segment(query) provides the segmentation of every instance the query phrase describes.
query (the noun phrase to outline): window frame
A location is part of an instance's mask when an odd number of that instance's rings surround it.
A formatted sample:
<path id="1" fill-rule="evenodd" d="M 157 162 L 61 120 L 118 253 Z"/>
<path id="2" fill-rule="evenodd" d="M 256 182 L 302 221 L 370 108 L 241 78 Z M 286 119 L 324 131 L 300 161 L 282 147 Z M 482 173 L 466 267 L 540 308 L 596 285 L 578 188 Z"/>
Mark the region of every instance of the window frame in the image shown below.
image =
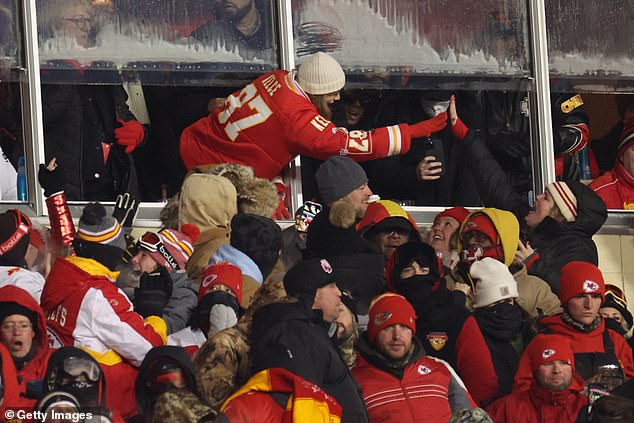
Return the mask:
<path id="1" fill-rule="evenodd" d="M 28 202 L 0 202 L 0 211 L 16 207 L 42 224 L 48 224 L 48 214 L 43 193 L 37 181 L 38 168 L 44 157 L 42 109 L 36 8 L 35 0 L 26 0 L 22 3 L 21 23 L 22 31 L 24 66 L 19 69 L 21 92 L 27 178 Z M 533 84 L 534 90 L 529 90 L 531 105 L 531 123 L 531 150 L 533 161 L 533 176 L 535 192 L 542 192 L 547 184 L 555 180 L 555 164 L 551 126 L 550 89 L 545 9 L 543 0 L 529 0 L 528 5 L 529 44 L 527 48 L 531 74 L 527 81 Z M 278 63 L 281 69 L 295 70 L 295 59 L 291 0 L 275 0 L 274 16 L 276 20 L 278 41 Z M 616 234 L 634 234 L 634 213 L 622 211 L 610 211 L 609 218 L 599 233 Z M 161 226 L 159 214 L 165 203 L 155 202 L 141 202 L 135 226 L 146 228 L 157 228 Z M 301 185 L 301 169 L 299 156 L 288 167 L 287 172 L 291 193 L 291 208 L 295 210 L 304 202 Z M 434 216 L 445 207 L 408 207 L 404 207 L 421 226 L 431 226 Z M 77 220 L 86 202 L 71 202 L 71 213 Z M 279 225 L 288 226 L 292 221 L 281 221 Z M 107 208 L 112 209 L 113 202 L 104 202 Z"/>

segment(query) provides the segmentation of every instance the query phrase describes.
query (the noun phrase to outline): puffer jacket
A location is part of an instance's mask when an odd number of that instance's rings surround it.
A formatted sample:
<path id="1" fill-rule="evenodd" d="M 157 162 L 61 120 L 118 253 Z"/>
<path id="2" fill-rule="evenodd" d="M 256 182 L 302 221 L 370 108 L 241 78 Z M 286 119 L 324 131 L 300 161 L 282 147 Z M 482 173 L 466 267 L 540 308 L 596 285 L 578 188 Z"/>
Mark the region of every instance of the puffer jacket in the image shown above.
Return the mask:
<path id="1" fill-rule="evenodd" d="M 237 423 L 239 422 L 258 421 L 275 423 L 306 422 L 323 422 L 336 423 L 341 420 L 341 407 L 333 397 L 327 394 L 316 385 L 282 368 L 270 368 L 262 371 L 253 376 L 245 385 L 227 400 L 221 409 L 229 421 Z"/>
<path id="2" fill-rule="evenodd" d="M 207 267 L 211 257 L 221 245 L 229 243 L 230 239 L 230 223 L 232 218 L 237 212 L 237 193 L 235 188 L 228 179 L 220 176 L 197 173 L 188 175 L 183 183 L 178 206 L 178 220 L 179 226 L 186 223 L 196 225 L 200 230 L 200 237 L 194 245 L 194 252 L 186 264 L 186 269 L 190 278 L 195 281 L 199 278 Z M 201 195 L 204 191 L 205 195 Z"/>
<path id="3" fill-rule="evenodd" d="M 494 423 L 542 423 L 546 422 L 569 423 L 576 422 L 580 411 L 587 403 L 587 397 L 583 392 L 583 381 L 575 375 L 572 383 L 565 391 L 557 392 L 545 389 L 533 382 L 529 390 L 514 391 L 509 395 L 498 400 L 486 409 Z"/>
<path id="4" fill-rule="evenodd" d="M 599 196 L 584 184 L 575 181 L 566 183 L 577 199 L 577 219 L 572 222 L 558 222 L 549 217 L 544 218 L 542 222 L 529 233 L 528 240 L 535 251 L 539 254 L 539 258 L 530 266 L 528 273 L 539 277 L 547 282 L 555 293 L 559 292 L 560 271 L 563 266 L 572 261 L 583 261 L 598 265 L 598 252 L 592 237 L 601 227 L 607 218 L 607 208 Z"/>
<path id="5" fill-rule="evenodd" d="M 615 209 L 634 210 L 634 176 L 629 173 L 618 160 L 614 163 L 614 168 L 592 182 L 589 186 L 592 189 L 599 195 L 609 209 Z"/>
<path id="6" fill-rule="evenodd" d="M 627 342 L 621 335 L 605 326 L 605 320 L 595 329 L 589 333 L 585 333 L 572 327 L 562 320 L 561 315 L 545 317 L 540 323 L 544 330 L 550 333 L 562 335 L 570 339 L 572 349 L 575 355 L 575 359 L 578 360 L 578 354 L 593 353 L 602 353 L 607 352 L 604 343 L 604 332 L 607 331 L 607 334 L 614 347 L 614 354 L 623 370 L 626 381 L 634 377 L 634 360 L 632 355 L 632 351 Z M 525 389 L 530 386 L 533 375 L 528 355 L 524 353 L 520 360 L 517 372 L 514 379 L 514 391 L 518 389 Z M 579 363 L 576 364 L 577 371 L 579 371 Z"/>
<path id="7" fill-rule="evenodd" d="M 14 359 L 19 385 L 18 387 L 19 397 L 15 403 L 11 404 L 7 403 L 5 406 L 31 409 L 36 403 L 43 387 L 42 384 L 45 375 L 49 357 L 54 350 L 49 348 L 47 326 L 44 312 L 27 291 L 15 286 L 10 285 L 0 288 L 0 302 L 13 302 L 32 311 L 37 317 L 37 327 L 34 328 L 35 334 L 31 350 L 27 356 L 27 360 Z"/>
<path id="8" fill-rule="evenodd" d="M 196 307 L 198 301 L 197 296 L 197 288 L 183 270 L 175 270 L 169 273 L 173 283 L 172 294 L 163 311 L 162 317 L 167 326 L 167 334 L 172 334 L 185 328 Z"/>
<path id="9" fill-rule="evenodd" d="M 283 368 L 317 385 L 328 394 L 334 397 L 343 409 L 342 420 L 348 422 L 367 422 L 368 418 L 360 389 L 340 356 L 328 332 L 330 324 L 324 321 L 320 310 L 311 310 L 309 305 L 299 301 L 295 303 L 274 303 L 260 308 L 254 316 L 251 334 L 252 360 L 252 371 L 255 373 L 265 369 L 277 367 Z"/>
<path id="10" fill-rule="evenodd" d="M 426 355 L 421 343 L 415 336 L 412 340 L 414 350 L 411 357 L 403 367 L 395 367 L 378 352 L 367 345 L 367 332 L 360 337 L 360 356 L 356 366 L 352 368 L 353 375 L 360 385 L 372 422 L 392 422 L 397 421 L 402 423 L 427 422 L 447 422 L 455 411 L 476 407 L 462 381 L 451 367 L 445 361 Z"/>

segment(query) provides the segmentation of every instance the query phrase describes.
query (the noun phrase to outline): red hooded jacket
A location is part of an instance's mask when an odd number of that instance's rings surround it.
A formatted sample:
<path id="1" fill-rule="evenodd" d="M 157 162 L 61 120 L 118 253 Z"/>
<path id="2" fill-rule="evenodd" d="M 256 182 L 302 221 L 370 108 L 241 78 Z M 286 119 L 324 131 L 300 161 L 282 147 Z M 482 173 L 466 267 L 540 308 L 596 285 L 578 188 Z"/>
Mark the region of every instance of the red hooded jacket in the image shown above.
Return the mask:
<path id="1" fill-rule="evenodd" d="M 529 390 L 515 390 L 509 395 L 498 400 L 486 409 L 492 419 L 496 423 L 539 423 L 546 422 L 571 423 L 575 422 L 581 408 L 587 404 L 587 398 L 582 392 L 584 383 L 578 375 L 574 375 L 571 386 L 566 391 L 558 392 L 545 389 L 533 382 Z"/>
<path id="2" fill-rule="evenodd" d="M 4 412 L 9 405 L 16 404 L 18 397 L 18 388 L 17 373 L 11 355 L 4 345 L 0 343 L 0 376 L 2 379 L 2 383 L 4 390 L 0 402 L 0 416 L 5 416 Z"/>
<path id="3" fill-rule="evenodd" d="M 579 331 L 573 328 L 567 324 L 561 319 L 561 315 L 547 316 L 541 321 L 541 325 L 545 327 L 551 332 L 569 337 L 572 349 L 575 354 L 582 353 L 601 352 L 605 352 L 603 338 L 603 333 L 606 329 L 611 340 L 614 345 L 614 352 L 624 371 L 626 380 L 634 377 L 634 360 L 632 356 L 632 351 L 623 336 L 612 330 L 605 328 L 605 322 L 603 319 L 598 328 L 591 332 L 586 334 Z M 533 376 L 528 355 L 524 353 L 520 360 L 514 382 L 514 391 L 519 390 L 525 390 L 530 386 Z"/>
<path id="4" fill-rule="evenodd" d="M 37 328 L 35 328 L 35 335 L 32 348 L 38 348 L 35 356 L 24 365 L 22 369 L 18 369 L 17 374 L 20 382 L 18 387 L 19 393 L 19 397 L 15 403 L 10 403 L 5 400 L 4 407 L 9 408 L 13 407 L 26 408 L 33 408 L 37 402 L 37 399 L 26 398 L 27 386 L 28 382 L 34 382 L 44 378 L 49 358 L 53 351 L 48 344 L 47 326 L 43 311 L 27 291 L 14 286 L 5 286 L 0 289 L 0 301 L 5 302 L 13 302 L 30 310 L 37 315 Z"/>

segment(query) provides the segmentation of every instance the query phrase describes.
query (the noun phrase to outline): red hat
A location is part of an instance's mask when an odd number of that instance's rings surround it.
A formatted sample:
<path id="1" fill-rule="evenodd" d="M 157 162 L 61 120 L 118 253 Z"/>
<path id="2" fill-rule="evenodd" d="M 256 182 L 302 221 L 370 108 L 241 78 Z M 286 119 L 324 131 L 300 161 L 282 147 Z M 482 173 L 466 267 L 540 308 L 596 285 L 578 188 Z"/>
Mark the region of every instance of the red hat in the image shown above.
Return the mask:
<path id="1" fill-rule="evenodd" d="M 460 225 L 465 220 L 470 213 L 466 208 L 462 207 L 455 207 L 451 208 L 448 208 L 441 212 L 436 215 L 432 224 L 436 224 L 437 220 L 443 217 L 450 217 L 455 219 Z"/>
<path id="2" fill-rule="evenodd" d="M 414 332 L 416 331 L 416 314 L 413 307 L 403 296 L 393 293 L 384 293 L 374 298 L 371 303 L 369 309 L 368 335 L 370 343 L 373 343 L 376 337 L 381 330 L 390 326 L 398 324 L 408 327 Z"/>
<path id="3" fill-rule="evenodd" d="M 630 117 L 625 123 L 624 129 L 621 138 L 617 154 L 617 158 L 621 158 L 626 149 L 632 146 L 634 142 L 634 117 Z"/>
<path id="4" fill-rule="evenodd" d="M 601 271 L 593 264 L 585 262 L 574 261 L 565 265 L 561 270 L 559 298 L 562 304 L 566 304 L 571 298 L 581 294 L 600 294 L 603 299 L 605 292 L 605 283 Z"/>
<path id="5" fill-rule="evenodd" d="M 212 265 L 207 268 L 202 276 L 198 296 L 199 303 L 204 296 L 209 291 L 212 286 L 221 284 L 226 286 L 231 289 L 238 301 L 238 303 L 242 303 L 242 271 L 236 266 L 227 262 L 222 262 Z"/>
<path id="6" fill-rule="evenodd" d="M 464 224 L 461 235 L 473 231 L 478 231 L 486 235 L 490 239 L 493 244 L 498 244 L 498 233 L 496 228 L 493 222 L 486 214 L 482 213 L 473 213 L 467 220 Z"/>
<path id="7" fill-rule="evenodd" d="M 535 372 L 540 365 L 557 360 L 567 362 L 571 365 L 574 372 L 574 353 L 570 343 L 570 339 L 564 336 L 555 334 L 539 334 L 527 345 L 527 352 L 530 362 L 532 372 Z"/>

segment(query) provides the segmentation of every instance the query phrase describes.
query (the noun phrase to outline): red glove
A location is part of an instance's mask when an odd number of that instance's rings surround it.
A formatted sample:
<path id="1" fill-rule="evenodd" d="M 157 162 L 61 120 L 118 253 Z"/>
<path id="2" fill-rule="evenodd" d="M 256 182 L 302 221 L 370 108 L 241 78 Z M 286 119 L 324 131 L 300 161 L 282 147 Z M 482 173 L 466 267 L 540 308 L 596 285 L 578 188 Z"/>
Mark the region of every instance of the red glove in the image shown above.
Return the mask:
<path id="1" fill-rule="evenodd" d="M 289 193 L 288 189 L 283 182 L 274 182 L 277 189 L 279 202 L 278 206 L 274 213 L 273 218 L 277 220 L 290 219 L 290 214 L 285 204 L 285 200 Z"/>
<path id="2" fill-rule="evenodd" d="M 143 141 L 145 134 L 142 124 L 135 120 L 128 121 L 126 122 L 121 119 L 117 119 L 117 122 L 122 125 L 114 130 L 115 136 L 119 145 L 125 146 L 125 153 L 129 154 Z"/>
<path id="3" fill-rule="evenodd" d="M 461 141 L 466 137 L 468 131 L 468 127 L 462 122 L 460 118 L 457 118 L 456 123 L 451 126 L 451 131 L 453 136 L 457 139 Z"/>
<path id="4" fill-rule="evenodd" d="M 447 114 L 448 113 L 444 112 L 431 119 L 425 120 L 409 126 L 410 130 L 411 138 L 415 138 L 428 137 L 433 133 L 437 132 L 445 128 L 447 124 Z"/>

